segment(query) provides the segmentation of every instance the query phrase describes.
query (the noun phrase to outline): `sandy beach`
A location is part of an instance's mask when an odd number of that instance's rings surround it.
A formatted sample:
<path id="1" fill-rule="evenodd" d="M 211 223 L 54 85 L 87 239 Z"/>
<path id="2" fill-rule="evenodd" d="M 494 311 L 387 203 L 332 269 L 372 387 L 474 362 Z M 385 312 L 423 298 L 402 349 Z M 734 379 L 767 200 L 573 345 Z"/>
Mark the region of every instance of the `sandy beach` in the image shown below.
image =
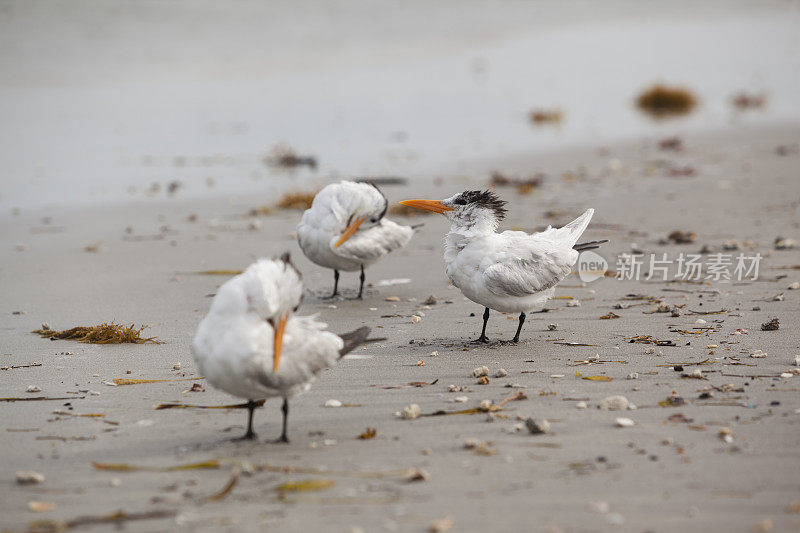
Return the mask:
<path id="1" fill-rule="evenodd" d="M 774 239 L 798 237 L 797 153 L 778 155 L 775 148 L 800 142 L 796 124 L 683 136 L 683 152 L 661 151 L 656 139 L 556 152 L 532 161 L 521 155 L 501 162 L 509 175 L 540 168 L 547 177 L 529 196 L 498 189 L 510 203 L 505 228 L 532 228 L 566 222 L 590 205 L 598 211 L 585 237 L 612 240 L 600 250 L 614 271 L 620 253 L 696 253 L 706 244 L 714 254 L 734 238 L 745 254 L 762 254 L 758 281 L 684 283 L 606 278 L 584 284 L 574 274 L 561 284 L 546 313 L 531 315 L 518 345 L 475 346 L 467 342 L 479 333 L 481 308 L 462 297 L 444 277 L 440 248 L 447 221 L 430 216 L 408 247 L 367 271 L 370 285 L 363 302 L 319 299 L 331 287 L 331 276 L 303 258 L 292 233 L 301 213 L 289 210 L 253 219 L 248 212 L 262 203 L 260 198 L 146 201 L 104 209 L 49 208 L 5 217 L 0 238 L 3 253 L 2 366 L 3 397 L 55 397 L 69 400 L 3 402 L 2 524 L 5 531 L 24 530 L 30 521 L 164 510 L 167 517 L 128 522 L 131 532 L 189 528 L 198 530 L 359 531 L 423 531 L 449 516 L 456 531 L 483 531 L 497 527 L 536 531 L 750 531 L 757 527 L 788 531 L 798 528 L 800 376 L 780 378 L 800 351 L 795 325 L 800 315 L 799 292 L 786 289 L 799 278 L 800 250 L 775 250 Z M 272 255 L 290 250 L 309 288 L 301 313 L 318 313 L 336 333 L 367 324 L 388 340 L 362 349 L 322 375 L 310 392 L 292 401 L 289 446 L 263 442 L 279 435 L 279 403 L 271 400 L 256 415 L 259 443 L 230 442 L 244 428 L 245 414 L 240 410 L 153 409 L 162 402 L 223 406 L 236 400 L 212 389 L 196 373 L 188 344 L 223 276 L 196 275 L 201 270 L 243 268 L 256 257 Z M 96 345 L 43 339 L 29 332 L 46 322 L 56 329 L 110 321 L 142 324 L 164 344 Z M 488 183 L 484 178 L 455 177 L 384 188 L 391 202 L 410 197 L 439 198 Z M 415 402 L 424 414 L 474 408 L 487 399 L 496 403 L 522 390 L 527 398 L 506 403 L 499 412 L 401 419 L 395 413 Z M 219 467 L 162 472 L 97 470 L 92 462 L 168 467 L 214 460 Z M 493 339 L 512 337 L 516 318 L 493 312 L 487 333 Z M 281 492 L 282 483 L 330 479 L 331 487 L 309 492 Z M 526 417 L 549 420 L 553 433 L 537 436 L 518 426 Z M 599 410 L 602 399 L 623 394 L 637 409 L 624 411 Z M 21 469 L 43 473 L 44 484 L 18 485 L 13 477 Z M 697 232 L 694 244 L 664 244 L 673 230 Z M 217 501 L 207 499 L 224 488 L 235 469 L 244 470 L 232 490 Z M 187 380 L 108 386 L 113 378 Z M 648 335 L 676 346 L 631 343 L 629 338 Z M 667 168 L 694 167 L 694 177 L 668 177 Z M 30 501 L 53 503 L 55 508 L 37 514 L 28 510 Z M 488 366 L 490 384 L 479 385 L 471 372 Z M 679 316 L 652 312 L 660 303 L 679 307 Z M 781 329 L 762 332 L 761 324 L 777 316 Z M 500 162 L 474 161 L 476 176 Z M 405 469 L 424 470 L 424 480 L 409 481 Z M 343 275 L 343 288 L 355 291 L 356 275 Z M 374 439 L 357 439 L 368 427 L 378 430 Z M 616 427 L 619 416 L 634 420 L 634 427 Z M 477 451 L 464 448 L 469 438 L 484 444 Z M 680 406 L 661 406 L 670 397 L 680 397 Z M 426 386 L 387 388 L 414 382 L 434 383 Z M 681 377 L 703 369 L 703 380 Z M 756 349 L 768 353 L 764 359 L 749 357 Z M 580 379 L 586 376 L 607 376 L 610 381 Z M 323 407 L 332 398 L 347 406 Z M 197 382 L 203 392 L 186 392 Z M 611 311 L 620 318 L 599 320 Z"/>
<path id="2" fill-rule="evenodd" d="M 0 0 L 0 531 L 186 531 L 479 532 L 779 532 L 800 530 L 800 223 L 800 3 L 782 0 L 510 2 L 347 2 L 75 1 Z M 464 297 L 445 277 L 442 245 L 449 223 L 439 215 L 390 218 L 421 226 L 409 245 L 368 269 L 365 298 L 354 302 L 358 274 L 342 273 L 343 298 L 326 301 L 334 276 L 303 257 L 294 234 L 303 211 L 273 207 L 285 193 L 314 191 L 341 178 L 398 178 L 381 188 L 392 205 L 410 198 L 439 199 L 498 183 L 492 174 L 531 181 L 527 187 L 496 186 L 510 213 L 500 228 L 533 231 L 567 223 L 590 207 L 597 211 L 582 239 L 610 241 L 597 251 L 608 273 L 591 281 L 574 272 L 560 284 L 544 312 L 529 315 L 518 344 L 510 345 L 518 317 L 492 311 L 487 331 L 492 343 L 476 346 L 483 308 Z M 240 402 L 208 385 L 193 361 L 190 343 L 219 286 L 255 260 L 290 251 L 308 291 L 298 314 L 315 314 L 338 334 L 366 325 L 383 341 L 360 347 L 290 402 L 289 444 L 268 443 L 280 435 L 280 401 L 270 400 L 255 415 L 256 442 L 233 442 L 247 424 L 243 409 L 206 409 Z M 56 330 L 111 323 L 140 326 L 160 343 L 101 345 L 43 338 L 31 332 L 45 324 Z M 656 119 L 637 108 L 638 94 L 661 83 L 692 100 L 677 117 Z M 408 420 L 398 414 L 415 403 L 423 416 Z M 277 164 L 287 154 L 305 163 L 291 168 Z M 687 277 L 688 258 L 703 271 Z M 473 372 L 487 368 L 487 384 Z M 537 435 L 528 426 L 550 427 Z"/>

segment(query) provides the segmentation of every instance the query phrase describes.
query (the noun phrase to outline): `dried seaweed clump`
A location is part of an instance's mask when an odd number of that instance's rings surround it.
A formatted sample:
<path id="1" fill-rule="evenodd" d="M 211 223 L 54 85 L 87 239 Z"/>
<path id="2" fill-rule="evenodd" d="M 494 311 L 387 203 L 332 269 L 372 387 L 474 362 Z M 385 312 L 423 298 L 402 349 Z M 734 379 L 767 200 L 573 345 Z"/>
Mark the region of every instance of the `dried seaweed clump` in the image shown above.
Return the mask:
<path id="1" fill-rule="evenodd" d="M 425 210 L 418 209 L 401 204 L 392 204 L 388 209 L 388 214 L 395 216 L 409 217 L 428 216 L 434 214 L 433 212 Z"/>
<path id="2" fill-rule="evenodd" d="M 543 174 L 539 173 L 529 178 L 525 178 L 509 177 L 499 172 L 493 172 L 489 182 L 490 187 L 501 187 L 512 186 L 516 188 L 518 194 L 524 195 L 529 194 L 536 188 L 541 186 L 544 178 Z"/>
<path id="3" fill-rule="evenodd" d="M 310 208 L 318 191 L 297 191 L 284 194 L 277 203 L 270 205 L 265 205 L 249 210 L 249 216 L 264 216 L 273 214 L 277 210 L 305 210 Z"/>
<path id="4" fill-rule="evenodd" d="M 693 93 L 687 89 L 680 87 L 669 87 L 658 84 L 640 94 L 636 101 L 637 106 L 642 112 L 646 113 L 655 118 L 666 118 L 688 114 L 694 109 L 697 104 L 697 100 Z"/>
<path id="5" fill-rule="evenodd" d="M 759 94 L 749 94 L 744 92 L 740 92 L 732 97 L 731 102 L 734 107 L 739 111 L 743 111 L 751 109 L 762 109 L 766 106 L 767 100 L 767 95 L 763 93 Z"/>
<path id="6" fill-rule="evenodd" d="M 302 166 L 306 166 L 313 170 L 317 170 L 317 161 L 315 157 L 311 156 L 303 156 L 299 155 L 290 147 L 281 144 L 273 148 L 271 155 L 264 158 L 264 163 L 269 166 L 273 166 L 286 169 L 292 169 Z"/>
<path id="7" fill-rule="evenodd" d="M 60 339 L 99 344 L 113 344 L 128 343 L 143 344 L 148 342 L 158 344 L 163 343 L 155 337 L 143 338 L 140 333 L 148 326 L 136 327 L 132 324 L 128 327 L 113 323 L 104 323 L 98 326 L 82 326 L 60 331 L 53 330 L 44 324 L 42 329 L 31 332 L 53 340 Z"/>
<path id="8" fill-rule="evenodd" d="M 539 125 L 560 123 L 563 119 L 563 112 L 559 109 L 537 109 L 529 112 L 529 120 L 534 124 Z"/>

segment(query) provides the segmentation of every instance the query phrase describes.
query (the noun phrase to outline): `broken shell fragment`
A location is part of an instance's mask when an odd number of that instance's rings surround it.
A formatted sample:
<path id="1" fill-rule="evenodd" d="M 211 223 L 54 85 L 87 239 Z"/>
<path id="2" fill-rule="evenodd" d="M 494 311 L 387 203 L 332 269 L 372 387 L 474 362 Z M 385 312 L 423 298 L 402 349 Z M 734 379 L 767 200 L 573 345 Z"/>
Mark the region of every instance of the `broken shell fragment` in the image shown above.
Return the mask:
<path id="1" fill-rule="evenodd" d="M 550 433 L 551 429 L 550 424 L 547 419 L 536 420 L 536 419 L 530 417 L 525 420 L 525 424 L 531 434 L 537 435 L 540 434 L 546 434 Z"/>
<path id="2" fill-rule="evenodd" d="M 330 399 L 325 402 L 324 406 L 327 407 L 331 408 L 342 407 L 342 402 L 338 400 L 334 399 Z"/>
<path id="3" fill-rule="evenodd" d="M 15 474 L 16 482 L 19 484 L 38 484 L 43 483 L 45 479 L 44 475 L 38 472 L 32 471 L 17 471 Z"/>
<path id="4" fill-rule="evenodd" d="M 599 408 L 603 410 L 624 410 L 628 409 L 629 403 L 628 399 L 624 396 L 618 395 L 605 397 L 599 404 Z"/>
<path id="5" fill-rule="evenodd" d="M 631 427 L 635 425 L 635 423 L 632 419 L 621 417 L 615 419 L 615 422 L 618 427 Z"/>
<path id="6" fill-rule="evenodd" d="M 585 401 L 581 401 L 577 403 L 576 403 L 575 407 L 578 409 L 585 409 L 588 407 L 586 402 Z"/>
<path id="7" fill-rule="evenodd" d="M 489 368 L 485 366 L 481 366 L 474 369 L 472 373 L 473 377 L 478 378 L 484 376 L 488 376 L 489 372 Z"/>
<path id="8" fill-rule="evenodd" d="M 759 349 L 758 349 L 753 352 L 750 355 L 751 358 L 765 358 L 767 357 L 767 353 Z"/>
<path id="9" fill-rule="evenodd" d="M 415 404 L 411 404 L 405 407 L 404 407 L 401 413 L 402 418 L 409 420 L 418 418 L 420 416 L 421 412 L 419 405 Z"/>
<path id="10" fill-rule="evenodd" d="M 490 383 L 490 380 L 488 376 L 482 376 L 477 380 L 477 384 L 482 385 L 486 385 Z"/>

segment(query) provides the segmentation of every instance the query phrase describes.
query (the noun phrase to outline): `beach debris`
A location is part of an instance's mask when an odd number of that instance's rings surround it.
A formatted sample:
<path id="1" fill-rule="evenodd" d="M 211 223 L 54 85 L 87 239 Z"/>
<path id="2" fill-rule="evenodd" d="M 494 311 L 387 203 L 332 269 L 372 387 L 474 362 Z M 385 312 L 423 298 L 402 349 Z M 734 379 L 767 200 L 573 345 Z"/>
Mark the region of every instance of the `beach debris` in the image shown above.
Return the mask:
<path id="1" fill-rule="evenodd" d="M 325 402 L 324 407 L 331 408 L 333 408 L 342 407 L 343 403 L 340 401 L 336 399 L 330 399 Z"/>
<path id="2" fill-rule="evenodd" d="M 31 393 L 41 392 L 41 388 L 35 385 L 28 385 L 27 389 L 26 387 L 26 392 Z"/>
<path id="3" fill-rule="evenodd" d="M 187 463 L 164 467 L 140 466 L 127 463 L 111 463 L 91 462 L 92 466 L 97 470 L 123 472 L 136 472 L 140 471 L 157 472 L 170 472 L 201 469 L 219 469 L 223 463 L 219 460 L 211 460 L 191 463 Z"/>
<path id="4" fill-rule="evenodd" d="M 390 302 L 399 302 L 400 300 L 401 299 L 397 296 L 389 296 L 385 298 L 385 301 Z"/>
<path id="5" fill-rule="evenodd" d="M 29 510 L 32 512 L 43 512 L 51 510 L 56 508 L 56 504 L 52 502 L 46 502 L 31 500 L 33 501 L 29 501 L 27 505 Z"/>
<path id="6" fill-rule="evenodd" d="M 548 324 L 547 329 L 549 331 L 556 331 L 558 328 L 558 324 L 554 323 L 550 323 L 552 324 Z"/>
<path id="7" fill-rule="evenodd" d="M 599 319 L 603 320 L 608 319 L 617 319 L 621 316 L 611 312 L 608 313 L 599 317 Z"/>
<path id="8" fill-rule="evenodd" d="M 774 331 L 779 329 L 780 325 L 779 319 L 776 317 L 761 325 L 761 331 Z"/>
<path id="9" fill-rule="evenodd" d="M 280 493 L 293 492 L 305 492 L 326 490 L 334 486 L 335 484 L 334 480 L 330 479 L 309 479 L 307 480 L 292 482 L 287 482 L 280 485 L 275 489 Z"/>
<path id="10" fill-rule="evenodd" d="M 789 290 L 800 290 L 800 282 L 794 281 L 796 282 L 791 283 L 787 288 Z"/>
<path id="11" fill-rule="evenodd" d="M 627 427 L 631 427 L 635 425 L 635 423 L 632 419 L 623 417 L 619 417 L 615 419 L 615 424 L 619 427 L 623 428 Z"/>
<path id="12" fill-rule="evenodd" d="M 721 427 L 718 431 L 718 437 L 722 440 L 727 443 L 731 443 L 733 441 L 732 430 L 728 427 Z"/>
<path id="13" fill-rule="evenodd" d="M 576 377 L 580 377 L 580 378 L 585 380 L 596 381 L 607 382 L 612 381 L 613 378 L 612 378 L 608 376 L 584 376 L 578 372 L 576 370 Z"/>
<path id="14" fill-rule="evenodd" d="M 688 89 L 681 87 L 673 87 L 657 84 L 642 92 L 637 98 L 636 105 L 640 110 L 654 118 L 658 119 L 679 116 L 688 114 L 694 109 L 697 104 L 697 99 Z"/>
<path id="15" fill-rule="evenodd" d="M 635 372 L 628 374 L 626 377 L 626 379 L 630 380 L 634 380 L 639 378 L 639 374 L 636 372 Z"/>
<path id="16" fill-rule="evenodd" d="M 751 94 L 743 91 L 732 96 L 731 103 L 737 110 L 742 111 L 754 109 L 760 109 L 764 108 L 767 102 L 767 95 L 763 93 L 755 94 Z"/>
<path id="17" fill-rule="evenodd" d="M 534 176 L 530 178 L 523 178 L 509 177 L 496 171 L 493 172 L 489 181 L 489 187 L 506 187 L 511 186 L 516 188 L 518 194 L 529 194 L 533 189 L 541 186 L 544 178 L 544 175 L 538 173 Z"/>
<path id="18" fill-rule="evenodd" d="M 33 471 L 16 471 L 15 476 L 16 482 L 21 485 L 42 484 L 45 480 L 45 476 L 39 472 Z"/>
<path id="19" fill-rule="evenodd" d="M 658 145 L 659 149 L 666 151 L 668 150 L 677 151 L 681 151 L 683 148 L 683 140 L 679 137 L 676 136 L 672 137 L 665 138 L 659 141 Z"/>
<path id="20" fill-rule="evenodd" d="M 664 400 L 659 402 L 659 405 L 663 407 L 672 407 L 676 406 L 685 405 L 686 401 L 682 397 L 678 396 L 674 393 L 669 396 Z"/>
<path id="21" fill-rule="evenodd" d="M 599 404 L 599 408 L 603 410 L 624 410 L 628 409 L 629 405 L 629 400 L 625 396 L 619 395 L 615 395 L 613 396 L 609 396 L 603 399 Z"/>
<path id="22" fill-rule="evenodd" d="M 501 368 L 497 370 L 494 375 L 495 378 L 502 378 L 507 376 L 508 374 L 508 372 L 503 368 Z"/>
<path id="23" fill-rule="evenodd" d="M 153 383 L 170 382 L 192 380 L 205 379 L 202 377 L 189 377 L 187 378 L 161 379 L 141 379 L 119 378 L 113 378 L 112 382 L 106 382 L 107 385 L 117 386 L 121 386 Z"/>
<path id="24" fill-rule="evenodd" d="M 241 467 L 237 466 L 233 468 L 231 477 L 221 490 L 201 500 L 205 502 L 219 501 L 223 499 L 231 492 L 238 481 L 242 472 Z"/>
<path id="25" fill-rule="evenodd" d="M 525 425 L 531 434 L 537 435 L 542 434 L 548 434 L 551 432 L 551 428 L 550 424 L 548 420 L 543 418 L 538 420 L 531 417 L 528 417 L 525 421 Z"/>
<path id="26" fill-rule="evenodd" d="M 468 401 L 468 397 L 466 396 L 458 396 L 453 399 L 453 402 L 458 403 L 464 403 Z"/>
<path id="27" fill-rule="evenodd" d="M 575 404 L 576 409 L 586 409 L 588 406 L 587 402 L 583 401 L 580 401 Z"/>
<path id="28" fill-rule="evenodd" d="M 488 412 L 488 411 L 492 410 L 493 404 L 492 400 L 484 399 L 479 403 L 479 407 L 478 407 L 480 410 Z"/>
<path id="29" fill-rule="evenodd" d="M 83 516 L 68 520 L 38 520 L 30 523 L 28 531 L 33 532 L 58 532 L 70 529 L 99 524 L 115 524 L 119 526 L 125 522 L 142 520 L 174 518 L 178 513 L 178 509 L 163 509 L 150 511 L 129 513 L 121 510 L 105 515 L 95 516 L 91 515 Z"/>
<path id="30" fill-rule="evenodd" d="M 436 384 L 440 380 L 436 379 L 431 382 L 410 382 L 406 384 L 386 385 L 371 385 L 371 387 L 375 387 L 383 389 L 396 389 L 413 388 L 417 388 Z M 451 389 L 456 386 L 451 384 Z M 454 392 L 457 390 L 450 390 L 450 392 Z M 458 390 L 462 390 L 459 387 Z"/>
<path id="31" fill-rule="evenodd" d="M 696 239 L 696 233 L 692 231 L 674 230 L 667 236 L 667 240 L 675 244 L 687 244 L 694 243 Z"/>
<path id="32" fill-rule="evenodd" d="M 159 404 L 154 407 L 155 410 L 174 409 L 183 409 L 187 408 L 198 409 L 219 409 L 224 410 L 249 408 L 250 404 L 248 403 L 232 404 L 213 406 L 193 405 L 176 402 L 172 403 Z M 254 401 L 255 407 L 259 407 L 263 406 L 266 400 L 265 399 Z"/>
<path id="33" fill-rule="evenodd" d="M 444 517 L 435 519 L 428 528 L 429 533 L 444 533 L 451 530 L 454 524 L 453 518 L 449 516 Z"/>
<path id="34" fill-rule="evenodd" d="M 361 440 L 369 440 L 374 438 L 377 434 L 377 429 L 375 428 L 369 428 L 369 427 L 364 430 L 357 438 Z"/>
<path id="35" fill-rule="evenodd" d="M 478 378 L 477 383 L 477 384 L 482 385 L 486 385 L 490 383 L 490 378 L 487 376 L 482 376 Z"/>
<path id="36" fill-rule="evenodd" d="M 751 358 L 765 358 L 767 357 L 767 353 L 759 349 L 755 349 L 750 355 Z"/>
<path id="37" fill-rule="evenodd" d="M 563 114 L 562 110 L 555 108 L 551 109 L 539 108 L 532 111 L 528 114 L 529 121 L 536 125 L 560 123 L 563 119 Z"/>
<path id="38" fill-rule="evenodd" d="M 453 384 L 451 384 L 450 386 L 449 384 L 448 391 L 451 392 L 460 392 L 464 390 L 464 387 Z"/>
<path id="39" fill-rule="evenodd" d="M 420 316 L 415 314 L 415 315 L 412 316 L 412 323 L 416 324 L 420 322 L 422 319 Z"/>
<path id="40" fill-rule="evenodd" d="M 140 344 L 147 343 L 162 344 L 156 337 L 142 338 L 140 334 L 147 326 L 136 327 L 132 324 L 126 327 L 113 322 L 102 324 L 98 326 L 80 326 L 60 331 L 52 330 L 46 323 L 42 323 L 42 328 L 31 332 L 52 340 L 59 339 L 90 343 L 103 344 L 130 343 Z"/>
<path id="41" fill-rule="evenodd" d="M 789 238 L 777 237 L 774 242 L 774 248 L 777 250 L 786 250 L 793 249 L 797 246 L 797 242 L 794 240 Z"/>
<path id="42" fill-rule="evenodd" d="M 800 355 L 795 355 L 792 363 L 793 364 L 796 366 L 800 367 Z"/>
<path id="43" fill-rule="evenodd" d="M 569 307 L 579 307 L 581 306 L 581 302 L 579 300 L 575 299 L 568 300 L 566 306 Z"/>
<path id="44" fill-rule="evenodd" d="M 655 349 L 652 347 L 646 347 L 644 351 L 644 353 L 649 355 L 655 353 Z"/>
<path id="45" fill-rule="evenodd" d="M 181 363 L 174 363 L 173 366 L 173 370 L 180 370 L 181 367 Z"/>
<path id="46" fill-rule="evenodd" d="M 420 406 L 416 404 L 411 404 L 405 407 L 404 407 L 401 413 L 402 418 L 408 420 L 419 418 L 421 411 Z"/>
<path id="47" fill-rule="evenodd" d="M 485 376 L 488 376 L 489 372 L 489 368 L 485 366 L 481 366 L 474 369 L 472 373 L 473 377 L 477 378 Z"/>
<path id="48" fill-rule="evenodd" d="M 296 153 L 294 149 L 284 144 L 278 144 L 269 152 L 271 153 L 263 158 L 263 163 L 269 166 L 273 166 L 286 169 L 292 169 L 302 166 L 306 166 L 315 171 L 317 167 L 317 161 L 315 157 L 311 156 L 301 156 Z"/>

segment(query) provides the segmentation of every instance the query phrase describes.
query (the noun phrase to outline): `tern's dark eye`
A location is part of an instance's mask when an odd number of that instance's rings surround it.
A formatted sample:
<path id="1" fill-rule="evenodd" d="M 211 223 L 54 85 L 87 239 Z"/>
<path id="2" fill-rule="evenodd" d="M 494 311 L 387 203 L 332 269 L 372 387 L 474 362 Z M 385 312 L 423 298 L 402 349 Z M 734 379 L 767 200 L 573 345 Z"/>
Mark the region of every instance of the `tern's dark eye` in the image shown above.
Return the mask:
<path id="1" fill-rule="evenodd" d="M 461 198 L 454 200 L 454 204 L 459 205 L 466 205 L 467 203 L 468 202 L 464 199 Z"/>
<path id="2" fill-rule="evenodd" d="M 293 312 L 297 312 L 299 308 L 299 304 L 293 308 Z"/>

